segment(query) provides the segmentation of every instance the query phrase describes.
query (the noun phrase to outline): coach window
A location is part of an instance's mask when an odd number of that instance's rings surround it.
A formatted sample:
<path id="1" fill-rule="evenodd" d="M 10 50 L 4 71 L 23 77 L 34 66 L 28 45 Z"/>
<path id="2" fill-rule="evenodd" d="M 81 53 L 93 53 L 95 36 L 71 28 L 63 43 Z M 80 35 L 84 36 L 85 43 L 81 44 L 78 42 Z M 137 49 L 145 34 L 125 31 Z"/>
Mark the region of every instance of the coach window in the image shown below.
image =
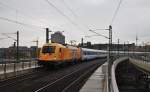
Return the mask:
<path id="1" fill-rule="evenodd" d="M 85 50 L 84 55 L 86 55 L 86 51 Z"/>

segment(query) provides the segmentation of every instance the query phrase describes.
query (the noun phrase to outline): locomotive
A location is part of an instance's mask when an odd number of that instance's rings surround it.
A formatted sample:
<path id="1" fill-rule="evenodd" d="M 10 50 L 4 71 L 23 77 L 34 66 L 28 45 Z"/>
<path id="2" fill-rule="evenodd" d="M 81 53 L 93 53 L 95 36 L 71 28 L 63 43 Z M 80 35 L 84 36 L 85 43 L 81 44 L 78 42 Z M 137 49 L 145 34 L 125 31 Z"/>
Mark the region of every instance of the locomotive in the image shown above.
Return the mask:
<path id="1" fill-rule="evenodd" d="M 77 63 L 82 61 L 89 60 L 102 57 L 106 57 L 106 51 L 101 50 L 97 50 L 84 48 L 68 45 L 64 45 L 57 43 L 47 43 L 45 44 L 44 44 L 40 51 L 40 52 L 38 60 L 38 64 L 41 65 L 47 66 L 48 65 L 57 65 L 65 63 Z"/>

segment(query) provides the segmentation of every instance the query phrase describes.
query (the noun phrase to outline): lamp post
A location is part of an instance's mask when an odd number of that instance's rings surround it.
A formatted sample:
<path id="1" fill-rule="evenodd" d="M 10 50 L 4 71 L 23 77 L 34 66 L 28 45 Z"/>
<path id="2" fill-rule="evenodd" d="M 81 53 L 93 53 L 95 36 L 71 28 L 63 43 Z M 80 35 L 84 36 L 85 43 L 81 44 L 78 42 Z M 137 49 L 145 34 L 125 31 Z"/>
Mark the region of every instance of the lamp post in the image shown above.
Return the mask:
<path id="1" fill-rule="evenodd" d="M 107 62 L 108 66 L 107 67 L 107 92 L 108 92 L 112 91 L 110 90 L 111 76 L 110 69 L 111 71 L 111 64 L 110 60 L 111 56 L 111 52 L 112 40 L 112 27 L 113 26 L 109 25 L 109 29 L 102 29 L 88 30 L 96 34 L 105 38 L 109 40 L 108 49 Z M 104 35 L 98 34 L 100 33 L 94 32 L 97 30 L 108 30 L 109 32 L 109 37 L 108 37 Z"/>

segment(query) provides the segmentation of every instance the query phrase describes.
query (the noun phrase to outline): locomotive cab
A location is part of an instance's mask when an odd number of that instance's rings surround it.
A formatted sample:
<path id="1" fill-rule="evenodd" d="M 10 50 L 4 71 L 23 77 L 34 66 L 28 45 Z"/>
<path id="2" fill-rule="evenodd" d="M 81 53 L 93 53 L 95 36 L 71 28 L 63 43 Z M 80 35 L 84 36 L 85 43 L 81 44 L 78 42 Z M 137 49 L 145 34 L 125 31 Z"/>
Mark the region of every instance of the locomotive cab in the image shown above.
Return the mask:
<path id="1" fill-rule="evenodd" d="M 63 45 L 56 43 L 48 43 L 50 44 L 45 44 L 41 49 L 39 58 L 38 62 L 41 66 L 42 65 L 45 63 L 52 63 L 52 64 L 60 61 L 61 59 L 62 61 L 62 51 L 64 47 Z"/>

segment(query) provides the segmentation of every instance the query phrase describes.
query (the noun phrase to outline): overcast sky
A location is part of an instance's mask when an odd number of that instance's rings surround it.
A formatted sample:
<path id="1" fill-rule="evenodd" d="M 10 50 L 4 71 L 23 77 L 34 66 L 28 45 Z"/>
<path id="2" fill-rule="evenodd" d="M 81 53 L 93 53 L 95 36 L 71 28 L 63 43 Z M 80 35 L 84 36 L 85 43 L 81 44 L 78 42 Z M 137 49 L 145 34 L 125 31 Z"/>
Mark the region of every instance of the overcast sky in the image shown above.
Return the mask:
<path id="1" fill-rule="evenodd" d="M 2 17 L 17 21 L 23 23 L 31 25 L 35 25 L 35 27 L 33 26 L 25 26 L 18 24 L 13 23 L 6 21 L 0 19 L 0 33 L 15 33 L 18 29 L 20 32 L 20 45 L 24 45 L 28 46 L 36 44 L 30 41 L 32 41 L 37 39 L 38 38 L 40 42 L 40 46 L 45 43 L 45 30 L 41 28 L 49 27 L 53 32 L 58 31 L 64 31 L 64 33 L 63 33 L 66 37 L 66 41 L 68 44 L 70 40 L 76 40 L 78 44 L 80 41 L 81 43 L 81 38 L 85 36 L 91 35 L 95 35 L 95 34 L 88 31 L 89 27 L 91 29 L 99 29 L 108 28 L 112 20 L 112 18 L 117 7 L 119 2 L 119 0 L 49 0 L 49 2 L 53 4 L 56 8 L 60 10 L 60 12 L 59 12 L 53 7 L 49 5 L 47 1 L 45 0 L 0 0 L 0 17 Z M 149 33 L 150 25 L 150 0 L 123 0 L 121 4 L 120 8 L 114 21 L 112 25 L 113 29 L 113 42 L 116 43 L 118 38 L 119 38 L 121 43 L 129 41 L 131 43 L 135 42 L 136 37 L 136 33 L 138 35 L 139 39 L 138 43 L 141 44 L 144 40 L 144 42 L 148 42 L 150 39 L 150 31 Z M 85 38 L 84 39 L 85 43 L 86 41 L 90 41 L 93 43 L 106 43 L 109 41 L 108 40 L 102 37 L 96 36 L 95 37 Z M 3 39 L 5 40 L 0 40 L 0 47 L 7 47 L 13 44 L 14 40 L 10 39 Z M 98 30 L 97 32 L 104 35 L 108 36 L 108 31 Z M 0 34 L 0 38 L 6 38 L 4 35 Z M 11 35 L 9 36 L 15 37 L 15 35 Z M 61 11 L 64 14 L 60 14 Z"/>

